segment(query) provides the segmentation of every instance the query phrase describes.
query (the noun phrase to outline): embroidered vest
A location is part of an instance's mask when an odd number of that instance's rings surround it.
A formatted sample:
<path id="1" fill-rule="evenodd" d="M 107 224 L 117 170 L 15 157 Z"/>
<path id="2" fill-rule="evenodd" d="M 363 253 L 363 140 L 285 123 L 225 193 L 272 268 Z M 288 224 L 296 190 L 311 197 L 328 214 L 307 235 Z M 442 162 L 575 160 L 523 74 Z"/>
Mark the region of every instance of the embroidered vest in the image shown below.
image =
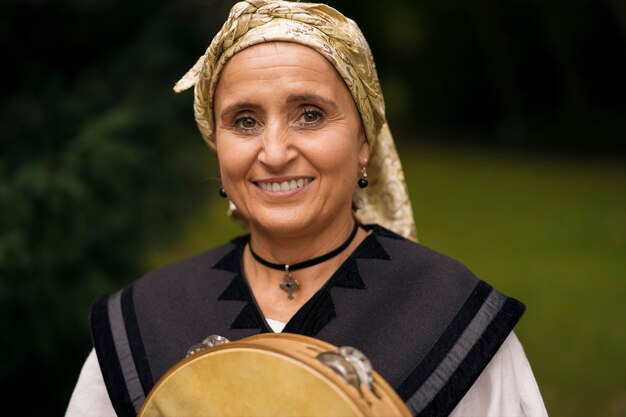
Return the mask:
<path id="1" fill-rule="evenodd" d="M 365 353 L 378 373 L 395 389 L 415 416 L 444 416 L 449 414 L 463 397 L 495 354 L 524 312 L 524 304 L 504 295 L 476 277 L 460 263 L 423 246 L 407 240 L 379 226 L 367 226 L 372 232 L 337 270 L 324 286 L 294 316 L 282 331 L 315 337 L 337 346 L 353 346 Z M 92 338 L 110 398 L 118 416 L 135 416 L 153 385 L 171 367 L 185 357 L 188 348 L 211 334 L 218 334 L 232 340 L 271 331 L 255 303 L 241 271 L 241 254 L 248 237 L 244 236 L 215 249 L 154 271 L 122 290 L 95 300 L 91 312 Z"/>

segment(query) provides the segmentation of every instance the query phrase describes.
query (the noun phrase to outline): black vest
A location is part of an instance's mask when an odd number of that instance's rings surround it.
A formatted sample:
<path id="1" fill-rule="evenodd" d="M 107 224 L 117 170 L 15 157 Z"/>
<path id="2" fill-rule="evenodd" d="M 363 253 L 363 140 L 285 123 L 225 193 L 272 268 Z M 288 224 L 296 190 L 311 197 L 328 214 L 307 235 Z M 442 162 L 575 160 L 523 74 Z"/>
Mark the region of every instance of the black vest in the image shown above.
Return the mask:
<path id="1" fill-rule="evenodd" d="M 375 369 L 400 395 L 415 416 L 447 416 L 463 397 L 495 354 L 524 312 L 525 305 L 502 294 L 477 278 L 460 263 L 425 247 L 405 239 L 379 226 L 369 226 L 372 232 L 339 268 L 322 288 L 287 323 L 284 332 L 303 334 L 323 340 L 337 346 L 353 346 L 365 353 Z M 92 337 L 107 389 L 118 416 L 135 416 L 152 386 L 168 369 L 184 358 L 189 348 L 211 334 L 218 334 L 232 340 L 271 331 L 255 303 L 241 271 L 241 255 L 248 235 L 217 248 L 154 271 L 122 290 L 96 300 L 91 311 Z"/>

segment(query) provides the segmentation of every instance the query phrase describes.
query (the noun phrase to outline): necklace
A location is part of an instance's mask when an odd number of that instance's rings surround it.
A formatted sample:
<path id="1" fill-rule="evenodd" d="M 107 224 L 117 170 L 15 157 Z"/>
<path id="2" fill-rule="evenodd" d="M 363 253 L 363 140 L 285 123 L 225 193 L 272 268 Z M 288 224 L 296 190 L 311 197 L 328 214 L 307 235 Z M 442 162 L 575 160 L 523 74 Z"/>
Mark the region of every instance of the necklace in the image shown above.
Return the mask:
<path id="1" fill-rule="evenodd" d="M 272 263 L 264 259 L 254 252 L 250 240 L 248 243 L 250 251 L 255 260 L 263 265 L 273 269 L 280 270 L 285 272 L 284 278 L 284 282 L 279 284 L 279 288 L 288 293 L 288 299 L 293 299 L 293 292 L 299 289 L 300 285 L 298 281 L 291 275 L 291 272 L 313 266 L 326 261 L 336 256 L 348 247 L 356 235 L 358 228 L 358 224 L 356 221 L 350 235 L 339 247 L 327 253 L 309 260 L 289 265 L 287 264 Z"/>

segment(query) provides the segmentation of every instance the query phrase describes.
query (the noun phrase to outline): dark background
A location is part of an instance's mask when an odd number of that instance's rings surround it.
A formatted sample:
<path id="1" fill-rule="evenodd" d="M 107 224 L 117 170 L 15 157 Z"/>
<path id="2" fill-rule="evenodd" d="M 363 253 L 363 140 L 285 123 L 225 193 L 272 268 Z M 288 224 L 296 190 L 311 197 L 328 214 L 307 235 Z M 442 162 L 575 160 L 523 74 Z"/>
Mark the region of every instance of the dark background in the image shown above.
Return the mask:
<path id="1" fill-rule="evenodd" d="M 202 142 L 193 121 L 192 93 L 175 95 L 170 88 L 202 54 L 225 19 L 233 2 L 189 0 L 64 0 L 4 0 L 0 7 L 0 37 L 2 56 L 0 163 L 0 298 L 1 354 L 0 381 L 5 398 L 37 392 L 20 415 L 62 415 L 89 347 L 88 310 L 94 297 L 122 286 L 143 273 L 145 254 L 156 242 L 168 241 L 185 217 L 195 214 L 218 186 L 216 162 Z M 626 3 L 620 0 L 464 0 L 390 0 L 373 2 L 328 1 L 360 25 L 373 50 L 387 103 L 388 117 L 400 147 L 434 141 L 437 145 L 500 149 L 516 152 L 591 157 L 622 165 L 626 151 Z"/>

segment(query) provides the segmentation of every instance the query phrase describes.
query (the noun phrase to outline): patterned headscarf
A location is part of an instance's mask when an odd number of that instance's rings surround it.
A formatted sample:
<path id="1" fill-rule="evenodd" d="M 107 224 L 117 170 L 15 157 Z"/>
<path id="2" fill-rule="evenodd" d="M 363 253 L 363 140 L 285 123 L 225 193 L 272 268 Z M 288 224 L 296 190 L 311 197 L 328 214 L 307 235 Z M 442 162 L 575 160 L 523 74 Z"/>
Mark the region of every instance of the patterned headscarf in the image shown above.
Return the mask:
<path id="1" fill-rule="evenodd" d="M 286 41 L 302 44 L 315 50 L 327 59 L 335 68 L 346 84 L 355 102 L 361 118 L 370 147 L 370 160 L 367 168 L 369 186 L 363 189 L 355 188 L 353 199 L 356 209 L 355 215 L 362 224 L 377 223 L 405 237 L 416 240 L 416 234 L 412 209 L 403 172 L 394 142 L 386 121 L 384 100 L 369 46 L 357 24 L 329 6 L 322 4 L 267 0 L 247 0 L 235 4 L 222 28 L 212 41 L 206 52 L 186 74 L 174 85 L 174 91 L 180 92 L 195 86 L 194 110 L 196 122 L 205 141 L 215 150 L 215 135 L 213 115 L 213 98 L 219 75 L 225 64 L 235 53 L 256 44 L 274 41 Z"/>

